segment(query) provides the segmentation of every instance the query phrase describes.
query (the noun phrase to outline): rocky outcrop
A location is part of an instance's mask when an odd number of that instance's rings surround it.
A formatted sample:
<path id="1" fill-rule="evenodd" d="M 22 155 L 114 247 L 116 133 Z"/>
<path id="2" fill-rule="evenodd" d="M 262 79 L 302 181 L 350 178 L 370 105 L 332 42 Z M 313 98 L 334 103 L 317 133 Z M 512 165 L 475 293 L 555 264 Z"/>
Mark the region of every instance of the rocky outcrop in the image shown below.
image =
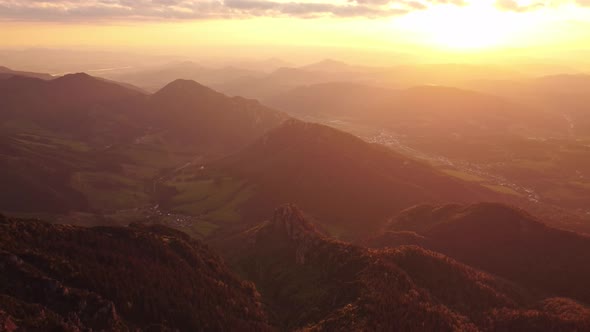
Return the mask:
<path id="1" fill-rule="evenodd" d="M 293 246 L 295 257 L 295 263 L 303 265 L 306 261 L 306 257 L 309 252 L 325 238 L 313 224 L 306 219 L 302 211 L 296 206 L 292 204 L 285 204 L 275 210 L 273 217 L 265 228 L 258 234 L 264 237 L 271 236 L 281 239 Z"/>

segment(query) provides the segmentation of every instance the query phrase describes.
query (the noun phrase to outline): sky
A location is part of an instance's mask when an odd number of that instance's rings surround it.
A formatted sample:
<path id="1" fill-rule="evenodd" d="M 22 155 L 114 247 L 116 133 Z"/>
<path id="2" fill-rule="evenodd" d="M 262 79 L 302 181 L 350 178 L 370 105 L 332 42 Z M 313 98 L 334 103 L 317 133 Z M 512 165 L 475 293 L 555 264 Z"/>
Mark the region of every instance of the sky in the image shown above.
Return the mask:
<path id="1" fill-rule="evenodd" d="M 490 56 L 512 53 L 529 56 L 579 51 L 583 54 L 590 40 L 590 0 L 327 0 L 81 0 L 77 1 L 11 0 L 0 0 L 0 48 L 53 47 L 86 47 L 102 49 L 147 50 L 163 52 L 228 52 L 247 49 L 251 56 L 260 51 L 262 56 L 272 55 L 272 51 L 299 48 L 327 48 L 357 50 L 361 53 L 380 52 L 417 53 Z"/>

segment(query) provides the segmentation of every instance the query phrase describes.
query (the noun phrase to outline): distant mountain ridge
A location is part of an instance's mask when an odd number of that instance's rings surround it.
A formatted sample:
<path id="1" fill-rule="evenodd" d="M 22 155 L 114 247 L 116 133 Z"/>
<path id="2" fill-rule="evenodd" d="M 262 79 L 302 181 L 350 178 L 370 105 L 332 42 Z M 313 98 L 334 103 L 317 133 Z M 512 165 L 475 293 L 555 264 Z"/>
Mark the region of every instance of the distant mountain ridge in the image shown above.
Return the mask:
<path id="1" fill-rule="evenodd" d="M 479 203 L 472 205 L 446 205 L 440 206 L 422 205 L 405 210 L 392 220 L 384 233 L 370 240 L 368 244 L 377 247 L 398 246 L 407 241 L 447 255 L 467 264 L 546 292 L 554 296 L 567 296 L 587 303 L 590 299 L 590 294 L 586 286 L 590 274 L 590 270 L 585 262 L 590 258 L 590 237 L 549 227 L 523 210 L 497 203 Z M 403 239 L 395 235 L 402 231 L 414 232 L 415 236 Z"/>
<path id="2" fill-rule="evenodd" d="M 110 73 L 103 74 L 107 78 L 140 86 L 148 91 L 156 91 L 162 88 L 168 83 L 178 79 L 195 80 L 207 85 L 214 85 L 224 81 L 238 79 L 242 77 L 255 77 L 263 75 L 262 69 L 246 69 L 237 67 L 227 66 L 219 68 L 210 68 L 191 61 L 183 61 L 168 64 L 161 66 L 124 70 L 120 72 Z"/>
<path id="3" fill-rule="evenodd" d="M 418 86 L 406 89 L 390 89 L 357 83 L 325 83 L 299 87 L 264 101 L 269 105 L 295 116 L 313 116 L 319 118 L 348 120 L 360 124 L 379 126 L 383 129 L 393 130 L 400 134 L 413 136 L 420 135 L 489 135 L 510 134 L 515 131 L 520 132 L 567 134 L 567 124 L 562 117 L 488 94 L 450 87 L 433 85 L 429 86 Z"/>
<path id="4" fill-rule="evenodd" d="M 55 77 L 49 74 L 32 72 L 24 71 L 13 70 L 9 68 L 2 66 L 0 66 L 0 79 L 4 79 L 9 78 L 15 76 L 21 76 L 37 78 L 45 80 L 49 80 L 54 78 Z"/>

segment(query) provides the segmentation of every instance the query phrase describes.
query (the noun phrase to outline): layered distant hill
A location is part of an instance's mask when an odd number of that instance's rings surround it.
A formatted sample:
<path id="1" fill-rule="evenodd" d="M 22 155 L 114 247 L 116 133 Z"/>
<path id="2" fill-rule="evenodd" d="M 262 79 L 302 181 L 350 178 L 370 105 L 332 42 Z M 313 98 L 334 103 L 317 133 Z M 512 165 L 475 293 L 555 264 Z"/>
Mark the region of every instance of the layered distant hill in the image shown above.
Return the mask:
<path id="1" fill-rule="evenodd" d="M 431 85 L 454 86 L 459 83 L 468 80 L 493 79 L 511 79 L 524 77 L 519 72 L 499 66 L 456 64 L 401 65 L 386 67 L 377 67 L 353 65 L 331 59 L 327 59 L 319 62 L 299 67 L 289 67 L 281 68 L 262 76 L 246 76 L 214 85 L 219 90 L 231 95 L 239 95 L 264 100 L 269 99 L 298 87 L 317 84 L 340 82 L 364 84 L 388 88 L 407 88 L 427 84 Z"/>
<path id="2" fill-rule="evenodd" d="M 394 130 L 398 135 L 421 136 L 471 136 L 498 136 L 517 133 L 522 135 L 557 134 L 567 134 L 568 124 L 561 116 L 528 107 L 491 95 L 449 87 L 437 86 L 421 86 L 403 90 L 395 90 L 350 83 L 327 83 L 300 87 L 265 101 L 269 105 L 298 116 L 310 116 L 329 119 L 339 119 L 377 126 L 381 129 Z"/>
<path id="3" fill-rule="evenodd" d="M 270 329 L 255 287 L 250 283 L 239 280 L 225 265 L 220 258 L 204 245 L 177 231 L 165 227 L 87 228 L 49 224 L 35 220 L 7 219 L 0 215 L 0 327 L 3 331 L 56 330 L 65 331 L 94 330 L 125 331 L 138 329 L 163 331 L 230 330 L 264 331 Z"/>
<path id="4" fill-rule="evenodd" d="M 590 111 L 590 75 L 584 74 L 561 74 L 522 80 L 501 80 L 485 79 L 462 82 L 461 85 L 467 88 L 494 94 L 515 100 L 524 104 L 551 111 L 566 117 L 571 125 L 571 133 L 581 138 L 587 138 L 588 129 L 590 129 L 590 121 L 588 115 Z"/>
<path id="5" fill-rule="evenodd" d="M 2 66 L 0 66 L 0 79 L 4 79 L 16 76 L 32 77 L 41 79 L 45 80 L 49 80 L 54 78 L 52 75 L 48 74 L 31 72 L 21 71 L 12 70 L 12 69 Z"/>
<path id="6" fill-rule="evenodd" d="M 243 69 L 238 67 L 228 66 L 220 68 L 209 68 L 190 61 L 185 61 L 160 66 L 144 68 L 122 70 L 119 72 L 116 71 L 112 73 L 108 72 L 102 74 L 107 78 L 136 85 L 141 87 L 149 91 L 156 91 L 160 89 L 170 82 L 179 79 L 194 80 L 209 86 L 213 86 L 227 81 L 231 81 L 245 77 L 257 77 L 265 75 L 264 71 L 260 70 Z"/>
<path id="7" fill-rule="evenodd" d="M 469 331 L 526 331 L 550 329 L 555 330 L 583 330 L 590 327 L 589 308 L 568 299 L 539 297 L 509 281 L 479 271 L 440 254 L 412 246 L 404 246 L 391 249 L 372 250 L 333 240 L 325 236 L 294 206 L 287 205 L 278 209 L 270 220 L 247 230 L 217 241 L 214 246 L 220 248 L 231 264 L 241 275 L 255 282 L 272 317 L 271 322 L 286 330 L 305 328 L 315 331 L 338 330 Z"/>
<path id="8" fill-rule="evenodd" d="M 322 70 L 314 66 L 300 68 L 280 68 L 268 74 L 258 77 L 244 77 L 222 83 L 216 84 L 215 87 L 221 91 L 230 95 L 237 95 L 264 100 L 268 99 L 273 96 L 283 93 L 301 85 L 315 84 L 338 81 L 346 81 L 350 80 L 355 81 L 363 80 L 367 75 L 361 72 L 355 71 L 351 72 L 345 71 L 345 72 L 326 70 Z"/>
<path id="9" fill-rule="evenodd" d="M 481 203 L 467 206 L 453 205 L 436 206 L 422 205 L 406 210 L 392 220 L 384 233 L 367 242 L 374 247 L 393 247 L 404 244 L 414 244 L 443 253 L 465 263 L 553 296 L 566 296 L 588 303 L 590 298 L 587 285 L 590 274 L 587 262 L 590 258 L 590 237 L 549 227 L 522 210 L 499 204 Z"/>

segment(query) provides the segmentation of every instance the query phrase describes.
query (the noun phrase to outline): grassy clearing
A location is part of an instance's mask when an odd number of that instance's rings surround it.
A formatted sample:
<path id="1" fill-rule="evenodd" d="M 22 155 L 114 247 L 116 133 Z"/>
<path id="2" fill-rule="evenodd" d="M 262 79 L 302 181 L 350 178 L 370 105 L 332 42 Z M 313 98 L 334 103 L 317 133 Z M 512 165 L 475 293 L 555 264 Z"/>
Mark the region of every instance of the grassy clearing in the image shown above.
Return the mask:
<path id="1" fill-rule="evenodd" d="M 152 167 L 161 169 L 166 168 L 175 167 L 183 163 L 185 163 L 195 158 L 194 155 L 185 153 L 164 145 L 152 144 L 133 144 L 119 147 L 118 147 L 112 152 L 127 158 L 140 165 L 149 165 Z"/>
<path id="2" fill-rule="evenodd" d="M 150 200 L 150 196 L 143 191 L 143 184 L 131 178 L 107 173 L 95 172 L 78 172 L 73 174 L 71 182 L 72 187 L 85 195 L 90 203 L 91 207 L 95 209 L 111 211 L 121 209 L 132 208 L 146 205 Z"/>
<path id="3" fill-rule="evenodd" d="M 124 174 L 136 178 L 146 179 L 150 179 L 157 175 L 159 171 L 159 169 L 146 165 L 139 165 L 125 164 L 120 165 L 123 169 Z"/>
<path id="4" fill-rule="evenodd" d="M 253 193 L 253 189 L 243 181 L 235 180 L 229 177 L 220 177 L 215 179 L 209 179 L 190 181 L 176 179 L 167 183 L 175 187 L 180 192 L 172 200 L 173 210 L 178 213 L 193 215 L 210 220 L 229 222 L 239 220 L 239 215 L 238 210 L 240 205 L 244 203 Z"/>
<path id="5" fill-rule="evenodd" d="M 199 181 L 182 182 L 178 181 L 170 182 L 167 184 L 174 186 L 180 193 L 172 199 L 172 203 L 176 205 L 184 205 L 188 203 L 191 203 L 204 200 L 210 196 L 212 192 L 217 192 L 218 196 L 224 193 L 220 191 L 231 189 L 232 188 L 219 188 L 219 186 L 215 185 L 213 180 L 203 180 Z"/>
<path id="6" fill-rule="evenodd" d="M 208 237 L 213 232 L 217 229 L 219 228 L 219 226 L 215 224 L 209 222 L 203 221 L 199 221 L 192 224 L 191 229 L 192 233 L 196 233 L 202 237 Z"/>

